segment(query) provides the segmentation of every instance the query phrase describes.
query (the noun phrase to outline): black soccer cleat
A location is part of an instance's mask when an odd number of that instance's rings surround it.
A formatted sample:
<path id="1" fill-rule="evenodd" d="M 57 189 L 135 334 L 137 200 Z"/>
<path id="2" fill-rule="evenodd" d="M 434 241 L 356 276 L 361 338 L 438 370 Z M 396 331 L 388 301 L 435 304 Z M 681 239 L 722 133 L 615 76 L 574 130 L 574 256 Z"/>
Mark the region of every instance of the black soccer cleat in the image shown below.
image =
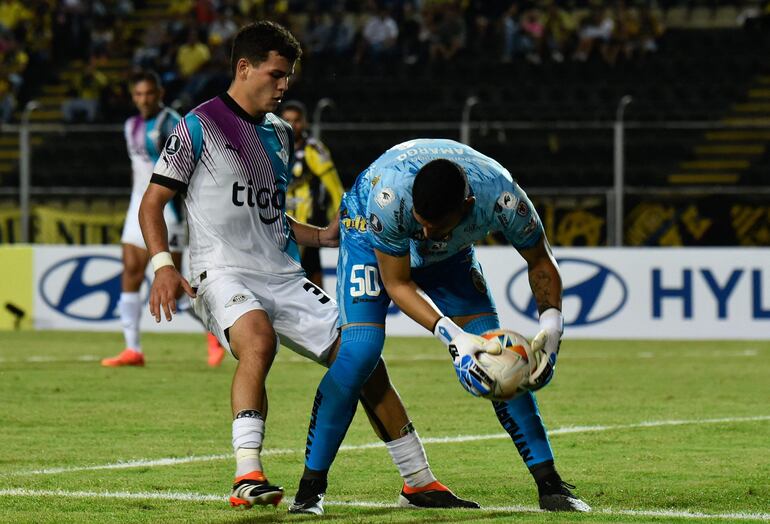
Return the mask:
<path id="1" fill-rule="evenodd" d="M 284 492 L 282 487 L 271 485 L 261 473 L 255 472 L 236 479 L 229 500 L 231 506 L 238 507 L 250 508 L 254 505 L 266 505 L 271 504 L 276 507 L 280 502 L 283 496 Z"/>
<path id="2" fill-rule="evenodd" d="M 452 491 L 438 481 L 435 481 L 425 486 L 417 488 L 410 487 L 405 484 L 399 496 L 399 506 L 407 508 L 462 508 L 479 509 L 480 507 L 478 503 L 457 497 Z"/>
<path id="3" fill-rule="evenodd" d="M 570 489 L 575 489 L 575 486 L 563 481 L 556 474 L 556 476 L 538 483 L 539 499 L 540 508 L 547 511 L 562 512 L 591 512 L 591 507 L 572 493 Z"/>
<path id="4" fill-rule="evenodd" d="M 293 503 L 289 507 L 288 512 L 295 514 L 310 514 L 320 516 L 324 514 L 323 504 L 327 483 L 325 479 L 307 479 L 303 478 L 300 481 L 299 487 Z"/>

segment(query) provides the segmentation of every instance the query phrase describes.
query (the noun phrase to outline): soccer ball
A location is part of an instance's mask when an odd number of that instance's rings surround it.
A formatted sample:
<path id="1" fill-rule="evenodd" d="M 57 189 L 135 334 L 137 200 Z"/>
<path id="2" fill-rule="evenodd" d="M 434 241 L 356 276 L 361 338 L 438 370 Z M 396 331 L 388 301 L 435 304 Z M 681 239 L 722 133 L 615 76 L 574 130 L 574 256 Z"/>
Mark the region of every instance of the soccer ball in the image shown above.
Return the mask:
<path id="1" fill-rule="evenodd" d="M 484 398 L 496 401 L 508 401 L 524 391 L 523 386 L 528 383 L 531 370 L 531 364 L 534 360 L 529 343 L 525 337 L 518 333 L 507 329 L 498 329 L 485 332 L 481 336 L 486 339 L 491 340 L 498 337 L 503 348 L 502 354 L 494 355 L 484 352 L 477 354 L 477 359 L 487 373 L 496 383 L 494 390 Z"/>

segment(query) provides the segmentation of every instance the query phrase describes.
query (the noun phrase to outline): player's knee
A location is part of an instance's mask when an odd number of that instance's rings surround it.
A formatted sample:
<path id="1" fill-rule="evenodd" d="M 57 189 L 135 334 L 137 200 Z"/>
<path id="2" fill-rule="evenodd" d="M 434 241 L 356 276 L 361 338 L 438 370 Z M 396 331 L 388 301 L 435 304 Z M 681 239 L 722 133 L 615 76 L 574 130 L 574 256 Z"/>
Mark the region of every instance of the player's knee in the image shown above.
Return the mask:
<path id="1" fill-rule="evenodd" d="M 132 262 L 124 264 L 124 270 L 122 276 L 122 281 L 124 290 L 138 290 L 140 287 L 144 279 L 144 268 L 140 267 L 138 263 Z"/>
<path id="2" fill-rule="evenodd" d="M 262 334 L 256 334 L 247 338 L 243 337 L 229 341 L 234 354 L 242 364 L 254 363 L 271 362 L 277 351 L 278 342 L 276 337 L 273 334 L 266 333 Z"/>
<path id="3" fill-rule="evenodd" d="M 330 369 L 331 374 L 337 384 L 354 391 L 359 391 L 377 365 L 381 355 L 384 343 L 385 333 L 383 328 L 370 326 L 352 326 L 342 331 L 342 339 L 339 351 L 335 360 Z"/>

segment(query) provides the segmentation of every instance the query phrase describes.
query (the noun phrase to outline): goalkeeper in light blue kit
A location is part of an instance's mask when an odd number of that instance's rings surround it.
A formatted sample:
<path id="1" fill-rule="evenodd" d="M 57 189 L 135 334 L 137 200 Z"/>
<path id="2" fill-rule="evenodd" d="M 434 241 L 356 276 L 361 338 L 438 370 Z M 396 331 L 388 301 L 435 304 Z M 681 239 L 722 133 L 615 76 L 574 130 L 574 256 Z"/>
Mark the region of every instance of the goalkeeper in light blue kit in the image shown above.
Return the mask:
<path id="1" fill-rule="evenodd" d="M 540 507 L 552 511 L 591 511 L 589 506 L 572 493 L 555 469 L 552 450 L 532 392 L 544 386 L 552 379 L 563 328 L 561 309 L 562 283 L 539 217 L 527 196 L 501 164 L 458 142 L 442 139 L 417 139 L 394 146 L 360 174 L 351 190 L 344 195 L 340 211 L 341 231 L 337 281 L 342 341 L 338 356 L 321 381 L 312 412 L 304 472 L 291 512 L 310 512 L 323 503 L 327 473 L 353 417 L 362 385 L 375 367 L 384 347 L 386 311 L 391 300 L 404 312 L 448 346 L 461 385 L 474 396 L 488 396 L 494 385 L 475 356 L 479 351 L 497 352 L 501 346 L 478 335 L 500 327 L 494 301 L 475 255 L 473 243 L 499 230 L 527 262 L 530 285 L 540 314 L 540 331 L 531 343 L 537 361 L 526 392 L 506 402 L 492 402 L 492 408 L 537 483 Z M 409 507 L 409 501 L 402 496 L 401 504 Z"/>

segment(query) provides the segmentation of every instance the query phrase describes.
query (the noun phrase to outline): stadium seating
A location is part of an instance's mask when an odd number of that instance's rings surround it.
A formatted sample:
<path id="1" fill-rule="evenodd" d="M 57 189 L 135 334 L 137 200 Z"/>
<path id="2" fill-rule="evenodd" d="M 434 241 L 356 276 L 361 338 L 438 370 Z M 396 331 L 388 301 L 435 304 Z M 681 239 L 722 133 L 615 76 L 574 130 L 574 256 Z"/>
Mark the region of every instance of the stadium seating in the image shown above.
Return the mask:
<path id="1" fill-rule="evenodd" d="M 770 132 L 741 127 L 731 133 L 697 129 L 662 130 L 660 123 L 673 121 L 722 122 L 770 121 L 770 33 L 740 29 L 669 29 L 660 42 L 660 50 L 639 60 L 609 65 L 601 61 L 532 64 L 523 60 L 505 64 L 466 56 L 445 68 L 419 69 L 402 63 L 368 75 L 348 65 L 335 70 L 331 64 L 317 64 L 310 56 L 290 94 L 313 108 L 320 98 L 331 98 L 335 105 L 323 113 L 324 123 L 402 123 L 405 130 L 324 131 L 323 139 L 328 143 L 345 183 L 350 183 L 356 174 L 391 144 L 418 136 L 444 136 L 457 139 L 463 106 L 469 96 L 478 96 L 479 102 L 471 112 L 473 122 L 488 122 L 471 133 L 471 144 L 501 161 L 530 187 L 607 186 L 612 184 L 613 162 L 612 127 L 619 99 L 628 94 L 633 97 L 624 118 L 633 124 L 626 132 L 626 159 L 628 182 L 631 186 L 710 183 L 722 176 L 723 184 L 766 184 Z M 120 134 L 108 135 L 73 134 L 35 148 L 33 186 L 127 187 L 128 165 Z M 534 123 L 533 130 L 515 130 L 493 122 Z M 435 129 L 410 130 L 409 123 L 439 122 Z M 3 178 L 3 186 L 15 184 L 15 176 Z M 572 122 L 572 127 L 554 126 L 554 122 Z"/>

